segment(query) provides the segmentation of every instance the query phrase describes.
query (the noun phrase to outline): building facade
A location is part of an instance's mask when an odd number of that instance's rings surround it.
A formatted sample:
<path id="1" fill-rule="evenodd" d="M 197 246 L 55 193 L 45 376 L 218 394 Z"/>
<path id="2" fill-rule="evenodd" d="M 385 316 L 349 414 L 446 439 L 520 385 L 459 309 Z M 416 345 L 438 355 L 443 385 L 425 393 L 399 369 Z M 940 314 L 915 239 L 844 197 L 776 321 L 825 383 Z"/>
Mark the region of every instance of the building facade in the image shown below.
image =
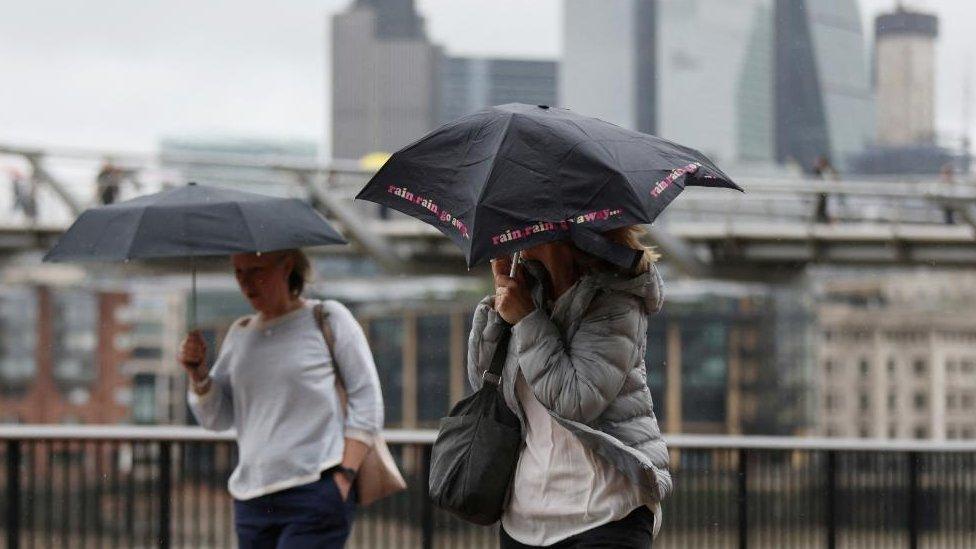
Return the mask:
<path id="1" fill-rule="evenodd" d="M 373 152 L 394 152 L 430 130 L 436 122 L 439 86 L 438 75 L 442 54 L 427 38 L 423 20 L 416 11 L 413 0 L 356 0 L 347 11 L 333 16 L 331 45 L 332 77 L 332 159 L 358 159 Z"/>
<path id="2" fill-rule="evenodd" d="M 516 102 L 541 105 L 555 105 L 558 64 L 554 61 L 455 57 L 444 57 L 441 62 L 439 78 L 441 87 L 438 97 L 438 123 L 443 124 L 485 107 Z"/>
<path id="3" fill-rule="evenodd" d="M 70 424 L 93 423 L 121 423 L 130 421 L 131 382 L 121 371 L 129 355 L 124 339 L 129 327 L 117 318 L 117 311 L 126 306 L 128 298 L 124 293 L 100 291 L 84 287 L 20 284 L 4 286 L 0 294 L 0 421 L 8 423 L 49 423 Z"/>
<path id="4" fill-rule="evenodd" d="M 658 132 L 657 111 L 657 29 L 657 0 L 565 0 L 563 21 L 564 51 L 559 76 L 558 98 L 561 106 L 632 129 L 653 134 Z"/>
<path id="5" fill-rule="evenodd" d="M 818 327 L 821 352 L 819 358 L 819 396 L 818 431 L 826 436 L 892 439 L 903 438 L 946 440 L 976 438 L 976 317 L 972 313 L 976 297 L 976 277 L 956 273 L 941 275 L 933 274 L 828 283 L 818 314 Z"/>
<path id="6" fill-rule="evenodd" d="M 774 9 L 773 40 L 775 75 L 775 156 L 778 162 L 797 162 L 808 172 L 820 156 L 826 156 L 834 166 L 845 167 L 852 157 L 863 151 L 874 139 L 874 100 L 870 84 L 862 22 L 857 2 L 853 0 L 822 2 L 811 0 L 776 0 Z"/>
<path id="7" fill-rule="evenodd" d="M 876 58 L 874 66 L 878 108 L 877 139 L 879 144 L 885 146 L 903 146 L 935 142 L 935 44 L 938 34 L 938 19 L 933 15 L 915 12 L 900 8 L 895 12 L 878 15 L 875 21 L 875 38 Z"/>
<path id="8" fill-rule="evenodd" d="M 560 104 L 635 130 L 652 133 L 701 150 L 718 163 L 795 163 L 808 170 L 823 155 L 840 168 L 874 140 L 873 100 L 859 11 L 855 0 L 824 2 L 797 0 L 567 0 L 564 21 L 564 57 L 560 77 Z"/>

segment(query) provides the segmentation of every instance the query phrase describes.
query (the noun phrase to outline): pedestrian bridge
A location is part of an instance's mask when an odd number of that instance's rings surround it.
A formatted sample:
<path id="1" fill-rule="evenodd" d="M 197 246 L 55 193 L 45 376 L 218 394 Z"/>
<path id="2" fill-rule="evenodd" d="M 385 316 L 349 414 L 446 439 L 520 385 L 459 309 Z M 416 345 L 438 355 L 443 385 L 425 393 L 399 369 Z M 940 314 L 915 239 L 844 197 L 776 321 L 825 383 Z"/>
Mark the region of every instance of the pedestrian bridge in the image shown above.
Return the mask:
<path id="1" fill-rule="evenodd" d="M 744 279 L 790 277 L 809 265 L 974 267 L 976 258 L 976 181 L 951 183 L 927 180 L 835 181 L 747 176 L 736 178 L 748 193 L 689 187 L 650 228 L 651 241 L 677 269 L 693 275 Z M 396 212 L 382 210 L 377 205 L 352 201 L 371 174 L 349 161 L 323 166 L 309 159 L 247 157 L 231 155 L 137 155 L 102 151 L 34 150 L 0 145 L 0 168 L 7 166 L 6 178 L 0 169 L 0 211 L 10 212 L 0 218 L 0 251 L 8 253 L 47 248 L 81 211 L 95 202 L 95 176 L 104 158 L 110 158 L 124 175 L 121 199 L 194 179 L 207 184 L 232 184 L 244 189 L 307 198 L 342 229 L 356 247 L 328 252 L 365 254 L 392 272 L 461 272 L 460 252 L 435 229 Z M 33 218 L 14 207 L 11 168 L 20 170 L 38 204 Z M 815 212 L 821 196 L 827 196 L 828 219 L 816 219 Z"/>

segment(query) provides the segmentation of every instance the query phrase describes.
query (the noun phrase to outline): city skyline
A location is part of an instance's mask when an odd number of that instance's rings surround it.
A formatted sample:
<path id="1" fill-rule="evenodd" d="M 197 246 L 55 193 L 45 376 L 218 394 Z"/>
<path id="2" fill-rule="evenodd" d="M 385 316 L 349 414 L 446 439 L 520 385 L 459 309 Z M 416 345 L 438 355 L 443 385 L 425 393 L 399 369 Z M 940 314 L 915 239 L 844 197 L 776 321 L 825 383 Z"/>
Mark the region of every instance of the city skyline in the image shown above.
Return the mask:
<path id="1" fill-rule="evenodd" d="M 0 68 L 13 84 L 0 89 L 0 104 L 17 106 L 0 111 L 0 140 L 7 143 L 152 151 L 165 136 L 200 135 L 299 137 L 321 140 L 329 126 L 327 58 L 329 17 L 348 6 L 348 2 L 303 0 L 273 7 L 254 2 L 234 3 L 215 1 L 202 4 L 115 4 L 106 0 L 79 6 L 53 0 L 24 6 L 6 5 L 0 13 Z M 445 47 L 447 54 L 476 57 L 558 58 L 562 50 L 562 1 L 554 0 L 534 2 L 417 0 L 432 41 Z M 965 55 L 976 50 L 976 36 L 966 33 L 964 21 L 976 18 L 976 5 L 954 0 L 906 3 L 939 14 L 942 29 L 937 62 L 937 132 L 946 137 L 959 136 Z M 874 15 L 895 5 L 891 0 L 861 0 L 862 23 L 869 37 Z M 976 135 L 976 108 L 970 109 L 970 137 Z M 970 79 L 976 81 L 976 60 L 970 60 Z M 321 150 L 330 150 L 332 143 L 320 142 Z"/>

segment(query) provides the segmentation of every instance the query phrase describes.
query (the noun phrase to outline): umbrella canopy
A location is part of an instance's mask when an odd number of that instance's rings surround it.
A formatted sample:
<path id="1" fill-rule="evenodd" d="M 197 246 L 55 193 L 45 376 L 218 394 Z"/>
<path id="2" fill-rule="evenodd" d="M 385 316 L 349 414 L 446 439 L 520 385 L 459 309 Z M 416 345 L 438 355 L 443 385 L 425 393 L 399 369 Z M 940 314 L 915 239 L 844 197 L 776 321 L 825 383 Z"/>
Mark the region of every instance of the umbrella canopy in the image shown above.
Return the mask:
<path id="1" fill-rule="evenodd" d="M 356 197 L 391 207 L 435 226 L 464 251 L 468 266 L 550 241 L 569 238 L 581 248 L 622 266 L 634 260 L 633 250 L 623 250 L 598 233 L 622 226 L 651 223 L 688 185 L 741 189 L 703 154 L 685 146 L 556 107 L 510 104 L 484 109 L 443 126 L 394 154 Z"/>
<path id="2" fill-rule="evenodd" d="M 85 210 L 44 257 L 44 261 L 124 261 L 132 259 L 213 256 L 252 252 L 264 252 L 319 245 L 347 243 L 342 236 L 317 212 L 301 200 L 276 197 L 192 184 L 140 197 L 124 202 Z"/>

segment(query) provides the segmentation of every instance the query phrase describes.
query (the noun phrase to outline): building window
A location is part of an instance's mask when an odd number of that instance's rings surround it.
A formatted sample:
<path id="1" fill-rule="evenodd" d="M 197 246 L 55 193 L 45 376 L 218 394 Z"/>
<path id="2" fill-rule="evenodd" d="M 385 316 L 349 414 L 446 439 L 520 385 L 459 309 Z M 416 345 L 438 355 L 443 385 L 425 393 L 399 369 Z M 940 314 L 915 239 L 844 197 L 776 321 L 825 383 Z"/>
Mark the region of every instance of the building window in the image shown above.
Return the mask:
<path id="1" fill-rule="evenodd" d="M 859 430 L 859 436 L 862 438 L 869 438 L 870 436 L 870 430 L 868 427 L 862 426 Z"/>
<path id="2" fill-rule="evenodd" d="M 924 410 L 927 405 L 927 395 L 921 392 L 917 392 L 914 396 L 914 405 L 917 410 Z"/>
<path id="3" fill-rule="evenodd" d="M 830 437 L 834 437 L 838 436 L 839 433 L 836 427 L 832 425 L 831 425 L 827 427 L 826 432 L 826 436 Z"/>
<path id="4" fill-rule="evenodd" d="M 962 429 L 962 438 L 968 440 L 976 438 L 976 430 L 972 427 L 966 427 Z"/>
<path id="5" fill-rule="evenodd" d="M 98 316 L 98 307 L 96 295 L 92 291 L 78 290 L 61 290 L 54 294 L 54 306 L 52 311 L 54 330 L 54 376 L 61 383 L 68 385 L 88 384 L 94 381 L 96 376 L 95 362 Z"/>
<path id="6" fill-rule="evenodd" d="M 962 395 L 962 409 L 968 411 L 974 408 L 974 401 L 976 401 L 976 396 L 972 393 L 966 393 Z"/>
<path id="7" fill-rule="evenodd" d="M 865 359 L 860 359 L 859 365 L 860 375 L 863 377 L 867 377 L 870 372 L 870 363 Z"/>
<path id="8" fill-rule="evenodd" d="M 957 399 L 955 393 L 949 393 L 946 397 L 946 406 L 949 411 L 955 409 Z"/>
<path id="9" fill-rule="evenodd" d="M 896 361 L 893 359 L 889 359 L 887 362 L 887 370 L 889 374 L 894 374 L 896 370 Z"/>
<path id="10" fill-rule="evenodd" d="M 916 439 L 924 439 L 928 438 L 928 428 L 921 426 L 914 428 L 914 435 Z"/>
<path id="11" fill-rule="evenodd" d="M 888 427 L 888 438 L 892 439 L 897 438 L 897 429 L 896 425 L 892 424 L 891 423 Z"/>
<path id="12" fill-rule="evenodd" d="M 824 369 L 827 374 L 831 374 L 834 373 L 834 364 L 832 360 L 825 360 L 823 364 L 824 364 Z"/>
<path id="13" fill-rule="evenodd" d="M 838 410 L 841 406 L 842 399 L 839 395 L 835 394 L 828 394 L 826 398 L 826 409 L 829 411 L 833 411 Z"/>
<path id="14" fill-rule="evenodd" d="M 927 374 L 927 362 L 923 359 L 916 359 L 913 363 L 913 370 L 915 374 L 920 376 Z"/>
<path id="15" fill-rule="evenodd" d="M 403 427 L 403 368 L 404 322 L 402 317 L 398 316 L 371 318 L 367 324 L 370 346 L 377 366 L 377 371 L 383 391 L 384 413 L 387 426 Z"/>
<path id="16" fill-rule="evenodd" d="M 428 315 L 417 318 L 417 362 L 418 377 L 417 381 L 418 391 L 416 398 L 418 417 L 421 426 L 428 427 L 436 426 L 439 419 L 447 413 L 450 407 L 450 389 L 451 347 L 450 343 L 451 319 L 450 315 Z"/>
<path id="17" fill-rule="evenodd" d="M 949 373 L 953 373 L 956 371 L 957 365 L 956 361 L 952 360 L 946 360 L 946 369 Z"/>
<path id="18" fill-rule="evenodd" d="M 889 394 L 887 398 L 887 402 L 888 408 L 889 410 L 893 410 L 896 408 L 897 404 L 897 396 L 894 394 Z"/>
<path id="19" fill-rule="evenodd" d="M 859 399 L 860 407 L 861 411 L 868 411 L 870 408 L 870 397 L 866 394 L 862 393 Z"/>
<path id="20" fill-rule="evenodd" d="M 25 390 L 36 372 L 36 363 L 35 359 L 37 326 L 37 300 L 35 291 L 31 288 L 6 290 L 0 296 L 0 387 L 4 393 Z"/>
<path id="21" fill-rule="evenodd" d="M 948 429 L 947 427 L 946 435 L 947 439 L 952 440 L 957 438 L 958 437 L 957 430 L 953 427 L 949 427 Z"/>

